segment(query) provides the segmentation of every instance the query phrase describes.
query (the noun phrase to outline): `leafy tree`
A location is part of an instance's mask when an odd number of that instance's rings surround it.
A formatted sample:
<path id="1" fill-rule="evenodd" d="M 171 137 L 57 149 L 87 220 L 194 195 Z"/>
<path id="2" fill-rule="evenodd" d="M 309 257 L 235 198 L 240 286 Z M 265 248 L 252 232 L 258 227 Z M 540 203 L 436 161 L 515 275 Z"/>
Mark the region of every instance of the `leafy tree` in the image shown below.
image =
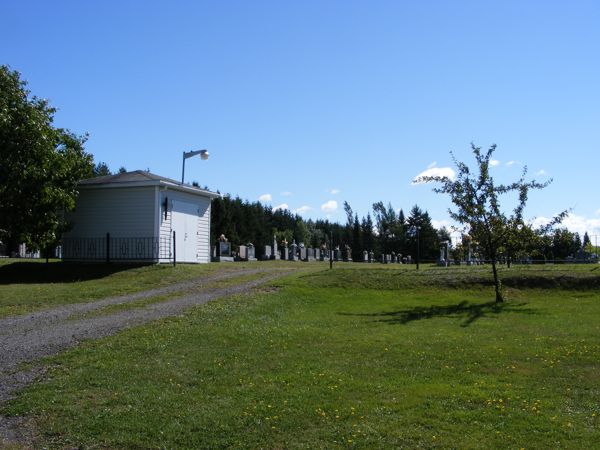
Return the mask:
<path id="1" fill-rule="evenodd" d="M 93 168 L 92 175 L 95 177 L 107 176 L 112 175 L 110 170 L 108 166 L 105 162 L 98 162 Z"/>
<path id="2" fill-rule="evenodd" d="M 85 136 L 78 136 L 65 129 L 53 127 L 53 118 L 56 111 L 46 100 L 31 95 L 19 73 L 11 70 L 6 66 L 0 66 L 0 239 L 13 251 L 21 241 L 33 249 L 48 249 L 55 244 L 67 226 L 63 213 L 74 208 L 77 193 L 77 182 L 83 178 L 92 176 L 93 164 L 91 155 L 84 151 Z"/>
<path id="3" fill-rule="evenodd" d="M 394 231 L 397 219 L 396 213 L 390 203 L 387 208 L 380 200 L 379 202 L 373 204 L 373 209 L 378 233 L 379 249 L 383 254 L 390 252 L 394 249 L 391 248 L 395 236 Z"/>
<path id="4" fill-rule="evenodd" d="M 570 256 L 575 256 L 580 249 L 580 245 L 577 241 L 579 237 L 578 234 L 571 232 L 565 228 L 555 230 L 552 239 L 552 247 L 553 259 L 563 260 Z"/>
<path id="5" fill-rule="evenodd" d="M 490 160 L 497 146 L 492 145 L 486 152 L 482 152 L 480 147 L 471 144 L 472 150 L 476 160 L 477 173 L 472 173 L 467 164 L 459 161 L 451 154 L 457 167 L 457 176 L 455 180 L 445 176 L 422 177 L 417 181 L 442 183 L 442 188 L 434 188 L 435 192 L 448 194 L 457 210 L 448 210 L 451 218 L 467 227 L 469 233 L 484 251 L 485 255 L 491 261 L 496 298 L 496 302 L 504 302 L 502 284 L 497 269 L 501 247 L 505 244 L 510 232 L 509 223 L 522 223 L 523 212 L 531 189 L 541 189 L 547 186 L 551 181 L 539 183 L 534 180 L 526 183 L 525 178 L 527 171 L 525 167 L 519 180 L 509 185 L 496 185 L 489 171 L 490 167 Z M 501 210 L 499 196 L 515 192 L 519 195 L 517 205 L 509 217 Z"/>

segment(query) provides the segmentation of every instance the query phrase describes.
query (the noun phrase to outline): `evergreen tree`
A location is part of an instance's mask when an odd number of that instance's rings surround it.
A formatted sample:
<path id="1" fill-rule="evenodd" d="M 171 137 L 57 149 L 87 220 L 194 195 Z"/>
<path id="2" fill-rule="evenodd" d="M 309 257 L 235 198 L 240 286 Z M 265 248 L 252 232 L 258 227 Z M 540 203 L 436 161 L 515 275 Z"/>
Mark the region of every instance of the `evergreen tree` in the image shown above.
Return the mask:
<path id="1" fill-rule="evenodd" d="M 375 241 L 373 233 L 373 223 L 369 212 L 366 218 L 363 217 L 361 228 L 361 232 L 363 240 L 363 245 L 364 249 L 370 252 L 374 250 L 374 241 Z"/>
<path id="2" fill-rule="evenodd" d="M 364 260 L 362 254 L 364 247 L 362 236 L 362 232 L 359 220 L 357 214 L 355 214 L 352 233 L 352 242 L 351 246 L 352 250 L 352 259 L 359 262 Z"/>

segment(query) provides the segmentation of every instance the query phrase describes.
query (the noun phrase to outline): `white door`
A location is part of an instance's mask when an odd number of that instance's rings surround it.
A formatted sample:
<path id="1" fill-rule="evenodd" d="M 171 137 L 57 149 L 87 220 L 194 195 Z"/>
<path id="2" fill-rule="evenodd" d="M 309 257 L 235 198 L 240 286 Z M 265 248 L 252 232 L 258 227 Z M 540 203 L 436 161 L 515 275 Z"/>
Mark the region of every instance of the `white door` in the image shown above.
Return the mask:
<path id="1" fill-rule="evenodd" d="M 174 200 L 172 214 L 172 227 L 176 234 L 176 260 L 182 262 L 197 262 L 198 240 L 197 234 L 198 232 L 198 206 L 194 204 Z"/>

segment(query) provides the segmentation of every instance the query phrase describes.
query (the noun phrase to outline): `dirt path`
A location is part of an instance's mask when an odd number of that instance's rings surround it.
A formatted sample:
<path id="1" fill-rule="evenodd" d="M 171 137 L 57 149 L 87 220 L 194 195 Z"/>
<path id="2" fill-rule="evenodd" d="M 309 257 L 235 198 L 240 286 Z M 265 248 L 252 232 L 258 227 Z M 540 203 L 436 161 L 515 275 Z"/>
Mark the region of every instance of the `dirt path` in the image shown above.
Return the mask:
<path id="1" fill-rule="evenodd" d="M 37 366 L 23 370 L 19 366 L 24 363 L 34 362 L 44 357 L 54 355 L 77 344 L 82 340 L 99 338 L 111 335 L 121 330 L 159 319 L 177 315 L 189 308 L 219 298 L 246 292 L 260 285 L 289 273 L 296 269 L 270 268 L 268 269 L 244 269 L 226 272 L 147 291 L 80 304 L 65 305 L 53 309 L 20 316 L 11 317 L 0 320 L 0 404 L 9 399 L 25 386 L 43 375 L 44 367 Z M 27 436 L 23 434 L 26 428 L 19 420 L 0 416 L 0 444 L 28 441 Z M 100 315 L 83 316 L 81 315 L 112 305 L 124 304 L 170 294 L 174 294 L 172 298 L 143 306 Z M 256 280 L 235 282 L 231 278 L 244 275 L 257 275 Z M 228 280 L 226 286 L 219 287 L 215 282 Z"/>

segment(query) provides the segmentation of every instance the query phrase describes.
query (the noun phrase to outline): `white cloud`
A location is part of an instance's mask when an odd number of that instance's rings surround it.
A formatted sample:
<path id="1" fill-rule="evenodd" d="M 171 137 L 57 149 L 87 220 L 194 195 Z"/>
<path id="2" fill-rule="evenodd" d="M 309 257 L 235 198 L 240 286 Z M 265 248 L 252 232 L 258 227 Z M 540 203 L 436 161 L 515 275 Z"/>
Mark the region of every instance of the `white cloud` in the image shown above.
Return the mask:
<path id="1" fill-rule="evenodd" d="M 451 229 L 451 222 L 448 220 L 438 220 L 432 219 L 431 222 L 432 226 L 437 229 L 444 227 L 449 230 Z"/>
<path id="2" fill-rule="evenodd" d="M 338 205 L 337 201 L 333 200 L 329 200 L 321 206 L 321 210 L 326 213 L 332 213 L 337 211 Z"/>
<path id="3" fill-rule="evenodd" d="M 285 203 L 280 204 L 272 208 L 272 210 L 273 212 L 279 210 L 285 210 L 289 209 L 289 205 Z"/>
<path id="4" fill-rule="evenodd" d="M 258 200 L 262 202 L 268 202 L 272 201 L 272 197 L 271 194 L 267 193 L 260 196 L 259 196 Z"/>
<path id="5" fill-rule="evenodd" d="M 437 161 L 433 161 L 432 163 L 427 166 L 427 169 L 430 169 L 436 166 L 437 165 Z"/>
<path id="6" fill-rule="evenodd" d="M 304 214 L 313 209 L 309 206 L 305 205 L 294 210 L 293 212 L 297 214 Z"/>
<path id="7" fill-rule="evenodd" d="M 600 209 L 598 209 L 595 214 L 598 216 L 600 216 Z"/>
<path id="8" fill-rule="evenodd" d="M 340 193 L 341 191 L 339 189 L 335 188 L 332 189 L 327 192 L 330 193 L 332 195 L 336 195 Z"/>
<path id="9" fill-rule="evenodd" d="M 557 228 L 566 228 L 570 231 L 579 233 L 582 237 L 586 231 L 590 235 L 595 235 L 600 234 L 600 219 L 593 219 L 571 213 L 569 213 Z M 538 217 L 531 221 L 532 226 L 536 228 L 543 226 L 549 223 L 551 219 L 544 217 Z"/>
<path id="10" fill-rule="evenodd" d="M 288 191 L 284 191 L 279 194 L 282 196 L 291 196 L 292 194 L 292 193 Z"/>
<path id="11" fill-rule="evenodd" d="M 491 159 L 489 163 L 491 167 L 496 167 L 500 165 L 500 161 L 499 160 Z"/>
<path id="12" fill-rule="evenodd" d="M 455 179 L 455 173 L 453 169 L 449 167 L 431 167 L 414 177 L 412 184 L 421 184 L 425 182 L 419 180 L 420 178 L 425 177 L 446 177 L 450 179 Z"/>
<path id="13" fill-rule="evenodd" d="M 517 164 L 517 161 L 511 160 L 512 161 L 508 161 L 505 165 L 509 167 L 514 165 Z"/>
<path id="14" fill-rule="evenodd" d="M 543 169 L 542 169 L 537 172 L 536 171 L 536 176 L 542 176 L 547 174 L 547 172 Z"/>

